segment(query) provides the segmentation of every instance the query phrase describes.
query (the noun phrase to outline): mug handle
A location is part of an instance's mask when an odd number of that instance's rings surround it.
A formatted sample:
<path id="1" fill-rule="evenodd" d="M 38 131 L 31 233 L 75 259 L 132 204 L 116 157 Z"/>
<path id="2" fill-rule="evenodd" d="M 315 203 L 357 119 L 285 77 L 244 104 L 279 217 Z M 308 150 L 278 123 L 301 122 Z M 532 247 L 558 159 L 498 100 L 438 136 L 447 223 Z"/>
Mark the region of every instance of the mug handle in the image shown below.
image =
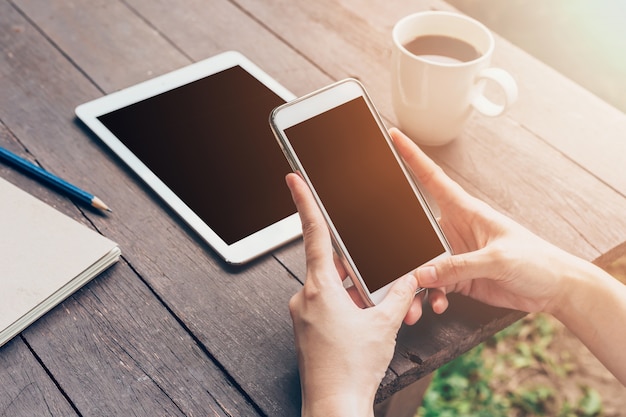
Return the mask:
<path id="1" fill-rule="evenodd" d="M 516 82 L 510 74 L 504 70 L 499 68 L 485 68 L 480 71 L 477 76 L 478 83 L 483 83 L 487 80 L 495 82 L 501 89 L 504 94 L 504 99 L 505 103 L 501 105 L 493 102 L 487 98 L 482 94 L 482 88 L 479 89 L 481 93 L 476 95 L 471 102 L 472 106 L 481 113 L 487 116 L 495 117 L 500 115 L 511 105 L 517 100 L 518 94 L 518 88 Z"/>

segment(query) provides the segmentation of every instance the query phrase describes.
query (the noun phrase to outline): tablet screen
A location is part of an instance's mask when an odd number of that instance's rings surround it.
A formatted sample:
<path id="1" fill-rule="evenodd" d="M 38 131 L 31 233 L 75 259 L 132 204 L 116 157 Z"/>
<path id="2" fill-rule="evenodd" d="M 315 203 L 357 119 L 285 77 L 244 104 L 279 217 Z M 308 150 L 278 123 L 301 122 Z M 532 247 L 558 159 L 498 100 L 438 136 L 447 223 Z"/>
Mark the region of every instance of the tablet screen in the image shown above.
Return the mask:
<path id="1" fill-rule="evenodd" d="M 108 129 L 210 227 L 229 245 L 297 212 L 283 179 L 291 170 L 268 125 L 268 117 L 272 109 L 285 101 L 240 66 L 233 67 L 97 117 L 100 122 Z"/>

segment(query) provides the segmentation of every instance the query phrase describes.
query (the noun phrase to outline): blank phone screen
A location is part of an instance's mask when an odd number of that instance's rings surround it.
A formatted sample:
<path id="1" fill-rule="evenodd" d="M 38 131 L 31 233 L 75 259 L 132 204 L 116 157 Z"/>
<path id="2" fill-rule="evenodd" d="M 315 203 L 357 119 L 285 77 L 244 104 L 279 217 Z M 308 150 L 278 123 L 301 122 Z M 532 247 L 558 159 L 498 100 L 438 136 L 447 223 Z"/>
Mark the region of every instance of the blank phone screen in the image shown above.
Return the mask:
<path id="1" fill-rule="evenodd" d="M 445 252 L 444 247 L 375 120 L 363 98 L 359 97 L 319 115 L 286 129 L 285 133 L 346 248 L 370 292 L 375 291 L 419 266 Z"/>

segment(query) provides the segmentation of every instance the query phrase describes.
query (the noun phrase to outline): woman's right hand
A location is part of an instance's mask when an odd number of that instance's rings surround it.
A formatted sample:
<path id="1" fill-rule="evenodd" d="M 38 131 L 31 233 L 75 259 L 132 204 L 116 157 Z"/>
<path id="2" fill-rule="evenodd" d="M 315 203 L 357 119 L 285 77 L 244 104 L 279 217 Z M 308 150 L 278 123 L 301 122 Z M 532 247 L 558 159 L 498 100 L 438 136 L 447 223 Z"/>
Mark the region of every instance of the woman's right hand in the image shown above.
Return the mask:
<path id="1" fill-rule="evenodd" d="M 430 288 L 429 295 L 433 311 L 441 313 L 448 307 L 447 292 L 455 291 L 491 305 L 531 312 L 544 312 L 552 314 L 580 339 L 589 349 L 622 383 L 626 385 L 626 365 L 622 353 L 626 344 L 624 325 L 626 321 L 626 286 L 598 267 L 566 252 L 545 241 L 484 203 L 468 194 L 452 180 L 406 136 L 395 128 L 389 131 L 399 152 L 424 188 L 434 197 L 441 211 L 440 224 L 455 254 L 447 258 L 428 263 L 414 272 L 420 286 Z M 415 311 L 422 311 L 419 297 L 413 301 Z"/>
<path id="2" fill-rule="evenodd" d="M 501 214 L 485 203 L 469 195 L 466 191 L 450 178 L 412 141 L 397 129 L 391 129 L 390 133 L 397 149 L 422 186 L 433 196 L 441 212 L 439 223 L 454 253 L 451 257 L 431 262 L 417 269 L 415 274 L 421 287 L 430 288 L 429 295 L 433 310 L 438 313 L 444 312 L 448 305 L 446 293 L 457 292 L 491 305 L 531 312 L 551 310 L 552 304 L 560 295 L 562 272 L 581 260 L 543 240 L 512 220 Z"/>

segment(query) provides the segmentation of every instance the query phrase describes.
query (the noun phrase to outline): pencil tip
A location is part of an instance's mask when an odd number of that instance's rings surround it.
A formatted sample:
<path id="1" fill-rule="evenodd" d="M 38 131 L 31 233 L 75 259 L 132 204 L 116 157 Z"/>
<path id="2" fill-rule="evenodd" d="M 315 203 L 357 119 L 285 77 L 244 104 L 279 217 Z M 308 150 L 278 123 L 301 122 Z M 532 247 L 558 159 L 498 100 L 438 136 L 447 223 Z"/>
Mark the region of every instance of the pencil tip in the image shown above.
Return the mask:
<path id="1" fill-rule="evenodd" d="M 112 212 L 112 210 L 101 200 L 97 197 L 93 197 L 92 202 L 91 200 L 91 205 L 96 208 L 109 212 Z"/>

